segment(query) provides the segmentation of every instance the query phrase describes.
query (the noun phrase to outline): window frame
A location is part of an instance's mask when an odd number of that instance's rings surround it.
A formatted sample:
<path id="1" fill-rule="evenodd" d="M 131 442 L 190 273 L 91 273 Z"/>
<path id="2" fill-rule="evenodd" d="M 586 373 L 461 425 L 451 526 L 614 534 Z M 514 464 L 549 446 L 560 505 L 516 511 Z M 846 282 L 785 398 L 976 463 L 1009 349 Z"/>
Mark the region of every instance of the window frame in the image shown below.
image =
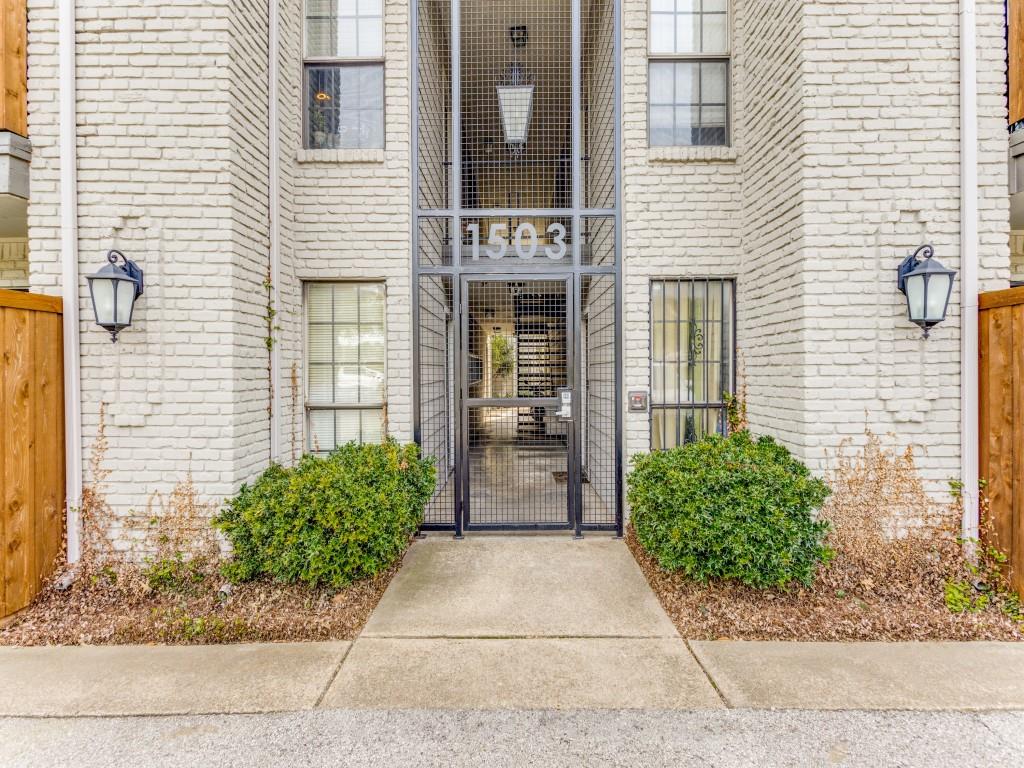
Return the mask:
<path id="1" fill-rule="evenodd" d="M 733 147 L 732 127 L 733 97 L 732 68 L 732 30 L 733 0 L 727 0 L 725 14 L 726 38 L 726 49 L 720 52 L 660 53 L 653 52 L 651 31 L 653 22 L 652 2 L 648 2 L 647 21 L 647 56 L 648 60 L 646 85 L 647 135 L 647 148 L 682 147 L 713 147 L 718 146 Z M 681 144 L 655 145 L 651 144 L 651 63 L 665 63 L 690 62 L 696 63 L 707 62 L 721 62 L 726 64 L 725 133 L 725 141 L 724 145 L 710 144 Z"/>
<path id="2" fill-rule="evenodd" d="M 336 149 L 343 151 L 373 151 L 382 150 L 387 147 L 387 83 L 386 52 L 387 0 L 381 0 L 381 54 L 377 56 L 307 56 L 308 17 L 307 12 L 308 0 L 303 0 L 300 36 L 300 64 L 301 68 L 300 87 L 301 147 L 306 150 L 319 150 L 327 148 L 311 147 L 309 124 L 310 118 L 309 99 L 309 72 L 312 67 L 332 66 L 341 68 L 363 66 L 379 66 L 381 70 L 382 92 L 382 132 L 380 147 L 356 148 L 341 147 Z"/>
<path id="3" fill-rule="evenodd" d="M 731 308 L 727 315 L 723 311 L 723 320 L 728 317 L 731 330 L 731 345 L 729 360 L 728 392 L 735 395 L 737 389 L 738 339 L 737 316 L 737 279 L 733 276 L 682 276 L 656 275 L 648 278 L 648 331 L 649 335 L 648 354 L 649 397 L 648 420 L 648 447 L 650 451 L 667 449 L 654 447 L 654 416 L 656 410 L 674 410 L 678 412 L 687 409 L 698 411 L 721 411 L 725 420 L 725 433 L 728 434 L 727 405 L 724 399 L 684 402 L 678 396 L 675 402 L 656 402 L 654 388 L 656 363 L 654 345 L 655 332 L 654 287 L 656 283 L 668 284 L 719 283 L 731 283 Z M 685 440 L 676 444 L 683 445 Z"/>
<path id="4" fill-rule="evenodd" d="M 330 450 L 315 451 L 310 443 L 312 436 L 310 420 L 311 413 L 315 411 L 329 411 L 334 412 L 342 410 L 355 411 L 378 410 L 381 416 L 381 440 L 388 437 L 387 424 L 389 368 L 388 321 L 388 285 L 385 279 L 368 279 L 350 278 L 334 279 L 324 278 L 302 280 L 302 313 L 303 417 L 304 433 L 302 437 L 303 453 L 326 455 Z M 308 292 L 311 285 L 328 285 L 333 286 L 338 284 L 360 285 L 380 285 L 383 290 L 383 308 L 382 325 L 384 342 L 382 398 L 380 402 L 368 403 L 313 403 L 310 398 L 310 374 L 311 368 L 309 356 L 310 338 L 310 326 Z"/>

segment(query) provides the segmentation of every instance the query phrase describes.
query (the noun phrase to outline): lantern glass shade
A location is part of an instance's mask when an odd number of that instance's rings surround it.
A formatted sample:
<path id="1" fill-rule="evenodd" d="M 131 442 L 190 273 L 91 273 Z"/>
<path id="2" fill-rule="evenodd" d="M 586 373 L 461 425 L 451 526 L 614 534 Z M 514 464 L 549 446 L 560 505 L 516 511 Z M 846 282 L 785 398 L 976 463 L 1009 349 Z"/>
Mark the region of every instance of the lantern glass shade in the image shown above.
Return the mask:
<path id="1" fill-rule="evenodd" d="M 509 145 L 522 145 L 526 143 L 531 115 L 534 88 L 534 84 L 497 85 L 497 93 L 505 141 Z"/>
<path id="2" fill-rule="evenodd" d="M 942 322 L 946 316 L 951 295 L 955 271 L 947 268 L 931 255 L 931 246 L 923 246 L 918 252 L 904 260 L 899 269 L 899 286 L 906 295 L 909 319 L 924 329 L 926 338 L 930 328 Z M 919 261 L 917 255 L 924 251 L 927 257 Z"/>
<path id="3" fill-rule="evenodd" d="M 906 278 L 905 287 L 908 305 L 910 319 L 915 322 L 923 320 L 925 316 L 925 285 L 926 283 L 924 275 L 915 275 Z"/>
<path id="4" fill-rule="evenodd" d="M 937 323 L 941 322 L 945 317 L 952 286 L 952 274 L 932 274 L 926 283 L 925 298 L 925 321 Z"/>
<path id="5" fill-rule="evenodd" d="M 111 333 L 112 338 L 115 342 L 119 331 L 131 325 L 134 304 L 139 292 L 139 282 L 129 275 L 127 271 L 112 262 L 87 278 L 94 311 L 95 322 Z"/>

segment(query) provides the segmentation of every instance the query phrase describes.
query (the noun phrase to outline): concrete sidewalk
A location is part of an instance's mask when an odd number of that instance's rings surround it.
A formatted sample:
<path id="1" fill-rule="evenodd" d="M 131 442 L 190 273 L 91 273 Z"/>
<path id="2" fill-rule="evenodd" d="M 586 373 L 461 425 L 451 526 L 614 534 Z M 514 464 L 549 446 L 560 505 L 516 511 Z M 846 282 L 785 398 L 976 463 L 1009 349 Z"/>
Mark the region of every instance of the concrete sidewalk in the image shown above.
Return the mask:
<path id="1" fill-rule="evenodd" d="M 173 647 L 0 648 L 0 715 L 29 717 L 263 713 L 319 709 L 628 710 L 719 710 L 728 708 L 834 710 L 1024 710 L 1024 644 L 978 643 L 821 643 L 687 642 L 677 635 L 622 541 L 592 537 L 578 542 L 565 537 L 484 537 L 458 542 L 439 537 L 416 543 L 360 637 L 354 642 Z"/>

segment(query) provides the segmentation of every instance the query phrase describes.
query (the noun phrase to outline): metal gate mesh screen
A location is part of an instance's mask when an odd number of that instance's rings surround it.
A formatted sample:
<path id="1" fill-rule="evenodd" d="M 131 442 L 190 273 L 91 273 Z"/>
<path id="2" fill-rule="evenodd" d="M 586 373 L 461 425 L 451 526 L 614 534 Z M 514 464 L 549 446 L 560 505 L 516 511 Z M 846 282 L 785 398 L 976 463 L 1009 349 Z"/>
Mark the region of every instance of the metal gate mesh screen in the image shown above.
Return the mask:
<path id="1" fill-rule="evenodd" d="M 567 289 L 564 281 L 472 281 L 468 283 L 466 361 L 469 498 L 468 522 L 469 526 L 568 524 L 568 423 L 555 417 L 557 391 L 567 383 Z"/>
<path id="2" fill-rule="evenodd" d="M 425 510 L 425 524 L 450 525 L 454 523 L 456 490 L 455 470 L 454 413 L 455 404 L 453 364 L 455 355 L 453 343 L 452 278 L 446 275 L 421 276 L 419 287 L 419 346 L 420 444 L 424 455 L 435 457 L 437 480 L 436 492 Z"/>
<path id="3" fill-rule="evenodd" d="M 618 369 L 618 169 L 617 4 L 610 0 L 460 0 L 454 12 L 450 0 L 416 0 L 415 121 L 415 228 L 417 432 L 425 453 L 438 459 L 438 490 L 427 511 L 428 526 L 580 526 L 609 528 L 620 524 L 620 373 Z M 570 389 L 576 402 L 574 421 L 555 417 L 560 388 Z"/>

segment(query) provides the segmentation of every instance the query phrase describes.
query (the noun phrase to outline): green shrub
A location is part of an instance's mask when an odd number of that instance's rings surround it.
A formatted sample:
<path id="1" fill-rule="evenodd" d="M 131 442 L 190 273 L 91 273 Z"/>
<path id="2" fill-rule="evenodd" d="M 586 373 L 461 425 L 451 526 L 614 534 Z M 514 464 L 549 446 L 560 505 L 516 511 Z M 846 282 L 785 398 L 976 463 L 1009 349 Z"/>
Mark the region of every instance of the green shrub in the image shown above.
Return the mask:
<path id="1" fill-rule="evenodd" d="M 355 580 L 379 574 L 400 559 L 419 524 L 435 485 L 434 461 L 421 458 L 417 445 L 402 446 L 390 439 L 382 444 L 343 445 L 324 458 L 307 454 L 293 469 L 272 465 L 251 485 L 245 485 L 213 522 L 233 544 L 233 558 L 225 565 L 224 575 L 236 582 L 268 576 L 283 582 L 340 587 Z"/>
<path id="2" fill-rule="evenodd" d="M 632 522 L 639 542 L 666 570 L 677 570 L 698 581 L 728 578 L 756 588 L 783 587 L 795 581 L 810 585 L 818 565 L 830 560 L 832 553 L 823 543 L 829 524 L 814 516 L 831 491 L 769 436 L 753 439 L 747 431 L 738 431 L 726 438 L 713 436 L 674 449 L 636 457 L 629 477 L 628 499 L 631 506 Z"/>

